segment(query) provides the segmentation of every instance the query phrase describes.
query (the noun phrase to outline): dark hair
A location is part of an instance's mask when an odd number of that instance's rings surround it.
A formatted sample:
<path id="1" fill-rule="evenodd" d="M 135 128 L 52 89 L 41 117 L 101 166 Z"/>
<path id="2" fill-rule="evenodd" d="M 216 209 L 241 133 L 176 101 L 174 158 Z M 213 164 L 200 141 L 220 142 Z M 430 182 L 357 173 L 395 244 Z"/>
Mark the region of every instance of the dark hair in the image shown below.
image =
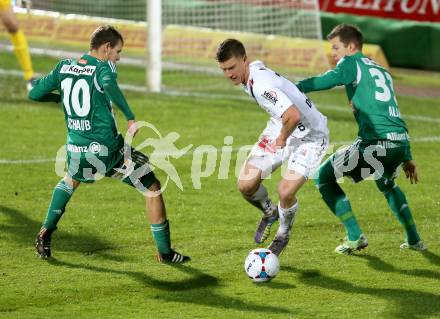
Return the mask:
<path id="1" fill-rule="evenodd" d="M 112 26 L 108 25 L 104 25 L 99 27 L 92 33 L 90 43 L 90 49 L 97 49 L 102 45 L 106 43 L 110 43 L 110 47 L 114 48 L 120 40 L 123 45 L 123 38 L 121 34 Z"/>
<path id="2" fill-rule="evenodd" d="M 245 57 L 246 55 L 246 51 L 243 44 L 238 40 L 234 39 L 226 39 L 218 46 L 216 54 L 216 58 L 218 62 L 224 62 L 228 60 L 233 57 Z"/>
<path id="3" fill-rule="evenodd" d="M 330 40 L 334 38 L 339 36 L 340 39 L 342 43 L 347 47 L 350 43 L 354 43 L 356 47 L 360 50 L 362 49 L 363 43 L 363 36 L 361 32 L 357 26 L 348 24 L 339 24 L 341 25 L 337 25 L 327 36 L 327 39 Z"/>

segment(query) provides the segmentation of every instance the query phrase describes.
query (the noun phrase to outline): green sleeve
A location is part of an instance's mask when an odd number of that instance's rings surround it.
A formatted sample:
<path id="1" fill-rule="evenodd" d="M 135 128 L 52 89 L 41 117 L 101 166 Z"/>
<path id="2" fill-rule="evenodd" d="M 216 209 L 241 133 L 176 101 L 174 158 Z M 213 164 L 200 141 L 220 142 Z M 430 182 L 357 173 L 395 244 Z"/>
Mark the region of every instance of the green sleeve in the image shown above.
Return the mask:
<path id="1" fill-rule="evenodd" d="M 60 62 L 51 72 L 42 78 L 34 81 L 33 84 L 33 88 L 29 91 L 28 95 L 29 99 L 36 101 L 43 102 L 54 102 L 59 103 L 61 100 L 61 96 L 57 93 L 53 93 L 53 91 L 58 89 L 59 83 L 58 79 L 59 69 L 62 62 Z"/>
<path id="2" fill-rule="evenodd" d="M 128 104 L 126 100 L 117 83 L 117 78 L 115 70 L 113 65 L 113 70 L 106 62 L 98 75 L 98 83 L 103 87 L 105 95 L 122 111 L 127 120 L 134 120 L 135 117 Z"/>
<path id="3" fill-rule="evenodd" d="M 329 89 L 338 86 L 343 85 L 347 85 L 355 81 L 357 72 L 356 62 L 349 57 L 346 57 L 341 60 L 333 70 L 330 70 L 323 74 L 313 77 L 307 78 L 297 83 L 298 89 L 304 93 Z"/>

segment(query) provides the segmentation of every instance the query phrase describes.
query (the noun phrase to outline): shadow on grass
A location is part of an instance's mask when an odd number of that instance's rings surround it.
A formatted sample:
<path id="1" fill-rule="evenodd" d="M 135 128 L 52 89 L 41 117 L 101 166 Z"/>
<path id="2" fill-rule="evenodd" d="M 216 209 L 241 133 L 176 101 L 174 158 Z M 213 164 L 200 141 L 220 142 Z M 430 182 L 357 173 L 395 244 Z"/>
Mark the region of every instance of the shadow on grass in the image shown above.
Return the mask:
<path id="1" fill-rule="evenodd" d="M 432 271 L 433 270 L 413 269 L 412 270 L 400 269 L 393 265 L 383 261 L 379 257 L 371 255 L 352 255 L 357 258 L 361 258 L 368 261 L 367 265 L 375 270 L 383 272 L 397 273 L 410 276 L 425 277 L 425 278 L 434 279 L 440 280 L 440 272 Z M 430 252 L 430 255 L 436 256 L 436 255 Z"/>
<path id="2" fill-rule="evenodd" d="M 424 250 L 426 251 L 422 251 L 421 254 L 433 264 L 440 266 L 440 256 L 435 254 L 432 252 L 428 250 Z"/>
<path id="3" fill-rule="evenodd" d="M 291 313 L 288 309 L 267 305 L 251 303 L 235 298 L 222 295 L 215 292 L 215 288 L 219 286 L 218 279 L 197 269 L 187 265 L 170 265 L 168 266 L 184 273 L 191 277 L 176 281 L 170 281 L 163 279 L 157 279 L 150 276 L 144 272 L 136 271 L 127 271 L 114 269 L 81 264 L 75 264 L 55 259 L 54 257 L 47 260 L 51 265 L 97 272 L 128 276 L 143 286 L 157 289 L 161 291 L 154 297 L 166 301 L 195 304 L 205 306 L 261 313 L 277 313 L 286 314 Z M 169 265 L 160 265 L 164 267 Z"/>
<path id="4" fill-rule="evenodd" d="M 302 270 L 292 267 L 285 267 L 285 270 L 299 275 L 298 280 L 309 286 L 319 287 L 325 289 L 338 291 L 354 295 L 359 295 L 359 301 L 362 302 L 362 295 L 368 295 L 377 298 L 381 298 L 390 302 L 382 317 L 400 318 L 433 318 L 440 315 L 440 295 L 414 290 L 384 288 L 366 287 L 360 286 L 350 282 L 334 278 L 321 274 L 319 270 Z"/>
<path id="5" fill-rule="evenodd" d="M 108 242 L 104 241 L 95 235 L 89 234 L 85 234 L 77 235 L 68 233 L 61 231 L 56 231 L 53 236 L 52 245 L 56 251 L 70 251 L 83 253 L 86 255 L 90 255 L 99 252 L 99 257 L 115 261 L 123 261 L 125 258 L 106 252 L 110 250 L 118 248 Z M 9 241 L 14 241 L 21 245 L 28 247 L 34 247 L 35 237 L 42 224 L 31 219 L 24 213 L 16 209 L 0 205 L 0 214 L 8 218 L 8 220 L 4 223 L 0 224 L 0 237 L 4 237 Z"/>
<path id="6" fill-rule="evenodd" d="M 283 283 L 275 281 L 271 281 L 267 282 L 261 283 L 255 285 L 262 285 L 270 289 L 278 289 L 283 290 L 292 289 L 296 288 L 296 286 L 292 284 L 287 283 Z M 283 270 L 283 266 L 282 265 L 281 270 Z"/>

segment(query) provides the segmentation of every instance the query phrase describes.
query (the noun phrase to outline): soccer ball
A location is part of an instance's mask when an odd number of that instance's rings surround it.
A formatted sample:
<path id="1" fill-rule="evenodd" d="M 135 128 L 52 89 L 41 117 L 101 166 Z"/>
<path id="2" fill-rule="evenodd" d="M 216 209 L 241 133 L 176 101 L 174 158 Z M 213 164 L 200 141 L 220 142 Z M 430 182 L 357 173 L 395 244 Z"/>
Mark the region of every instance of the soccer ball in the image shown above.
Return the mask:
<path id="1" fill-rule="evenodd" d="M 250 279 L 254 282 L 264 282 L 268 281 L 272 279 L 276 276 L 279 271 L 280 267 L 278 257 L 268 249 L 264 248 L 258 248 L 251 251 L 248 255 L 245 260 L 244 267 L 246 273 Z"/>

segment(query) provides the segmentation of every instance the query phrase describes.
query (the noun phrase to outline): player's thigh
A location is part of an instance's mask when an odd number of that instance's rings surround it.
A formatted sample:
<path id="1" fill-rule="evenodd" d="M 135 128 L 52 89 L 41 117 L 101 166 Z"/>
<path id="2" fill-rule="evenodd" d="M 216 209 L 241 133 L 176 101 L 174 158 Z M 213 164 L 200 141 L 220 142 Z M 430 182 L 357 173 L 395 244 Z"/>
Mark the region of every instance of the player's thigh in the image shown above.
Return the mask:
<path id="1" fill-rule="evenodd" d="M 261 183 L 262 179 L 262 173 L 261 169 L 255 166 L 247 161 L 245 161 L 238 177 L 237 186 L 240 192 L 247 194 L 255 193 Z"/>
<path id="2" fill-rule="evenodd" d="M 401 164 L 407 156 L 407 150 L 403 147 L 384 147 L 379 144 L 361 144 L 356 148 L 352 148 L 351 151 L 354 154 L 347 156 L 350 158 L 349 163 L 345 162 L 343 165 L 334 170 L 343 171 L 343 175 L 351 178 L 355 182 L 359 182 L 368 178 L 376 180 L 382 179 L 389 180 L 394 179 Z M 342 163 L 338 162 L 335 158 L 334 163 Z"/>
<path id="3" fill-rule="evenodd" d="M 92 153 L 90 157 L 85 156 L 88 153 L 78 152 L 69 152 L 68 150 L 66 159 L 67 169 L 67 175 L 70 179 L 85 183 L 92 183 L 96 181 L 98 172 L 101 176 L 105 174 L 105 164 L 100 159 L 94 160 L 91 159 L 91 156 L 95 156 Z"/>
<path id="4" fill-rule="evenodd" d="M 5 5 L 5 0 L 0 0 L 0 19 L 9 33 L 13 33 L 17 32 L 19 28 L 19 24 L 17 20 L 10 4 L 8 0 L 7 3 L 9 4 Z"/>
<path id="5" fill-rule="evenodd" d="M 394 144 L 394 146 L 386 149 L 386 156 L 382 157 L 379 159 L 383 167 L 382 171 L 378 174 L 376 173 L 375 179 L 381 183 L 381 179 L 385 185 L 389 184 L 397 178 L 401 167 L 403 163 L 411 159 L 411 155 L 409 145 L 404 145 Z"/>
<path id="6" fill-rule="evenodd" d="M 3 11 L 7 10 L 8 9 L 12 9 L 11 1 L 9 0 L 0 0 L 0 12 Z"/>
<path id="7" fill-rule="evenodd" d="M 276 170 L 285 161 L 287 157 L 283 150 L 278 150 L 274 152 L 268 149 L 260 143 L 255 144 L 250 153 L 241 170 L 239 179 L 251 179 L 255 178 L 255 174 L 260 170 L 260 178 L 264 179 L 270 176 L 272 172 Z M 257 168 L 257 171 L 254 170 Z"/>
<path id="8" fill-rule="evenodd" d="M 148 157 L 144 154 L 134 149 L 127 145 L 126 144 L 123 148 L 116 152 L 114 152 L 108 167 L 109 167 L 105 175 L 119 180 L 127 184 L 136 188 L 143 193 L 148 191 L 153 185 L 158 182 L 150 166 Z"/>
<path id="9" fill-rule="evenodd" d="M 321 138 L 314 140 L 308 141 L 300 140 L 296 141 L 292 146 L 291 144 L 291 149 L 288 160 L 287 171 L 295 172 L 305 178 L 306 180 L 310 178 L 315 178 L 317 171 L 322 160 L 326 153 L 329 144 L 327 138 Z M 292 177 L 296 177 L 293 174 Z"/>
<path id="10" fill-rule="evenodd" d="M 371 169 L 364 160 L 363 155 L 360 149 L 361 140 L 356 140 L 353 144 L 339 148 L 335 153 L 331 155 L 329 159 L 324 164 L 328 164 L 328 161 L 330 161 L 333 167 L 333 171 L 335 179 L 336 180 L 343 177 L 348 177 L 355 182 L 360 182 L 363 178 L 363 173 L 367 169 Z"/>

